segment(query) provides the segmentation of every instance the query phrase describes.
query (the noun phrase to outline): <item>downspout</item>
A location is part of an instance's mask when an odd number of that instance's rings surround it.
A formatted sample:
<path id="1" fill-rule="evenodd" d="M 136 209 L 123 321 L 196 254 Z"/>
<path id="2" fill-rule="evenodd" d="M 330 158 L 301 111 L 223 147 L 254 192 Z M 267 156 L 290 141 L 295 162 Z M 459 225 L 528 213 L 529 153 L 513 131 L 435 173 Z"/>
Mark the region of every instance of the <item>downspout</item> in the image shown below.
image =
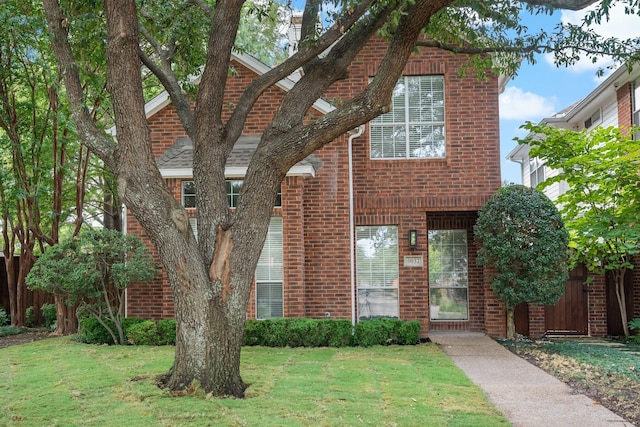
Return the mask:
<path id="1" fill-rule="evenodd" d="M 122 233 L 123 235 L 127 235 L 127 210 L 126 206 L 122 203 Z M 128 290 L 129 289 L 125 288 L 124 295 L 125 300 L 124 313 L 124 317 L 128 319 Z"/>
<path id="2" fill-rule="evenodd" d="M 356 299 L 355 276 L 355 260 L 354 256 L 355 248 L 355 236 L 354 213 L 353 177 L 353 164 L 352 145 L 353 139 L 361 136 L 365 130 L 365 125 L 360 125 L 358 128 L 351 131 L 348 140 L 348 174 L 349 196 L 349 215 L 350 253 L 350 269 L 351 301 L 352 326 L 356 324 Z"/>

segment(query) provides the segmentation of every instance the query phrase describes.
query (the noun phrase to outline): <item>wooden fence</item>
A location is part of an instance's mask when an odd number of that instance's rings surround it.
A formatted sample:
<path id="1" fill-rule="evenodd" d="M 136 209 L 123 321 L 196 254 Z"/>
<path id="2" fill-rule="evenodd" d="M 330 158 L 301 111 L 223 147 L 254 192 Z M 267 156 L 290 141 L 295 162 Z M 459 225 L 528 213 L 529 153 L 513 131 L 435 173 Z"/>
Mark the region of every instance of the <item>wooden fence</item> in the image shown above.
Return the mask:
<path id="1" fill-rule="evenodd" d="M 27 307 L 34 307 L 35 324 L 41 324 L 44 320 L 40 308 L 44 303 L 54 303 L 54 296 L 49 293 L 41 291 L 31 291 L 25 288 L 23 290 L 23 298 L 21 306 L 19 308 L 25 314 Z M 10 314 L 10 308 L 9 291 L 6 272 L 5 258 L 0 255 L 0 303 L 7 313 Z M 16 257 L 14 264 L 17 277 L 18 263 L 18 257 Z"/>

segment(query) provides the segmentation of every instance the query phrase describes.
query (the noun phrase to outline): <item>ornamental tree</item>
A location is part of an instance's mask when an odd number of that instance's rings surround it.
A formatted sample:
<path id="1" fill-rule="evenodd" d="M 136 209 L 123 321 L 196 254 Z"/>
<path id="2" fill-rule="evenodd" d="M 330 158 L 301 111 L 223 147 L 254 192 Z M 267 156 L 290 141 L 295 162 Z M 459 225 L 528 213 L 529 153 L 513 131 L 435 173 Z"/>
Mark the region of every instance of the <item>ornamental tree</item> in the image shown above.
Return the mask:
<path id="1" fill-rule="evenodd" d="M 297 52 L 248 84 L 236 106 L 224 102 L 230 59 L 242 21 L 256 8 L 244 8 L 245 0 L 107 0 L 91 3 L 68 0 L 43 0 L 54 50 L 62 73 L 77 130 L 86 145 L 112 169 L 117 177 L 119 194 L 157 249 L 171 287 L 177 322 L 176 357 L 172 368 L 161 383 L 171 390 L 185 389 L 196 380 L 207 393 L 243 397 L 246 386 L 240 375 L 240 352 L 251 285 L 279 185 L 292 166 L 336 138 L 389 110 L 392 92 L 410 55 L 421 46 L 432 46 L 467 55 L 469 65 L 481 75 L 493 66 L 495 72 L 514 72 L 523 57 L 532 61 L 536 52 L 555 53 L 557 64 L 572 64 L 583 54 L 592 58 L 604 53 L 631 60 L 639 53 L 638 40 L 603 39 L 586 27 L 568 26 L 552 34 L 530 32 L 521 23 L 521 14 L 550 13 L 552 7 L 580 9 L 594 0 L 463 1 L 443 0 L 370 0 L 338 1 L 306 0 Z M 197 241 L 190 228 L 187 213 L 166 187 L 152 154 L 150 132 L 144 110 L 144 85 L 141 71 L 151 71 L 170 96 L 186 132 L 194 144 L 193 173 L 197 195 Z M 225 163 L 260 95 L 298 69 L 305 72 L 274 109 L 273 119 L 263 132 L 259 146 L 249 164 L 235 211 L 229 207 L 225 189 Z M 97 129 L 86 109 L 82 91 L 84 80 L 77 74 L 76 53 L 84 47 L 83 39 L 105 40 L 107 86 L 112 101 L 117 141 Z M 384 37 L 389 47 L 367 87 L 353 98 L 340 101 L 333 111 L 317 119 L 306 113 L 334 82 L 346 78 L 352 62 L 374 36 Z M 78 5 L 92 9 L 91 18 L 105 24 L 106 32 L 85 32 L 73 24 Z M 607 15 L 609 2 L 605 2 L 589 15 L 590 23 Z M 274 1 L 264 1 L 253 4 L 264 12 Z M 197 88 L 190 80 L 195 73 L 201 76 Z M 329 21 L 323 28 L 319 19 Z M 494 53 L 495 62 L 486 53 Z"/>
<path id="2" fill-rule="evenodd" d="M 474 231 L 475 237 L 481 245 L 478 255 L 477 263 L 489 267 L 491 288 L 504 303 L 507 314 L 507 338 L 512 339 L 516 336 L 514 317 L 515 307 L 522 302 L 537 305 L 554 304 L 563 295 L 568 275 L 568 235 L 557 208 L 544 194 L 537 190 L 519 185 L 509 185 L 500 189 L 481 209 Z"/>
<path id="3" fill-rule="evenodd" d="M 540 158 L 549 167 L 558 171 L 557 175 L 548 178 L 538 187 L 543 189 L 555 183 L 565 181 L 568 185 L 568 190 L 559 196 L 557 201 L 566 226 L 570 233 L 570 245 L 573 250 L 571 261 L 573 265 L 583 263 L 591 273 L 604 274 L 608 272 L 612 275 L 625 336 L 629 336 L 627 305 L 624 291 L 625 275 L 633 268 L 632 257 L 640 252 L 640 212 L 637 207 L 637 202 L 640 198 L 640 168 L 637 157 L 640 152 L 640 141 L 633 138 L 633 130 L 624 131 L 614 127 L 598 127 L 590 131 L 584 130 L 579 132 L 561 129 L 544 124 L 536 125 L 529 123 L 522 127 L 530 132 L 529 136 L 517 142 L 531 145 L 530 156 Z"/>
<path id="4" fill-rule="evenodd" d="M 78 309 L 96 318 L 112 337 L 114 342 L 122 345 L 127 344 L 122 325 L 124 314 L 125 289 L 134 282 L 150 282 L 158 271 L 148 249 L 140 239 L 131 235 L 124 235 L 116 230 L 96 229 L 81 232 L 78 236 L 66 239 L 48 249 L 40 256 L 26 278 L 28 288 L 34 290 L 42 290 L 62 296 L 69 306 L 79 305 Z"/>

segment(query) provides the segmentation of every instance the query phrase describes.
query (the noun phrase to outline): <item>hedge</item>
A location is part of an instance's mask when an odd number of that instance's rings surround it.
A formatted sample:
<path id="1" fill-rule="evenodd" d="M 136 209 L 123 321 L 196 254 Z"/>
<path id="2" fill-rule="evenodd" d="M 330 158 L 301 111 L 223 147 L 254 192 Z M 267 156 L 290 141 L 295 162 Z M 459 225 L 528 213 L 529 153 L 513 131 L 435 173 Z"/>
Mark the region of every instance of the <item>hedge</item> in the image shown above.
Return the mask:
<path id="1" fill-rule="evenodd" d="M 413 345 L 419 342 L 420 325 L 418 321 L 406 321 L 391 319 L 379 319 L 360 321 L 354 328 L 349 320 L 337 319 L 278 318 L 277 319 L 257 320 L 250 319 L 246 321 L 242 345 L 251 346 L 284 347 L 336 347 L 357 346 L 368 347 L 374 345 Z M 157 321 L 126 317 L 123 321 L 124 332 L 130 345 L 175 345 L 176 335 L 176 320 L 170 319 Z M 114 344 L 111 336 L 95 318 L 88 318 L 81 321 L 81 333 L 78 337 L 78 341 L 94 344 Z"/>

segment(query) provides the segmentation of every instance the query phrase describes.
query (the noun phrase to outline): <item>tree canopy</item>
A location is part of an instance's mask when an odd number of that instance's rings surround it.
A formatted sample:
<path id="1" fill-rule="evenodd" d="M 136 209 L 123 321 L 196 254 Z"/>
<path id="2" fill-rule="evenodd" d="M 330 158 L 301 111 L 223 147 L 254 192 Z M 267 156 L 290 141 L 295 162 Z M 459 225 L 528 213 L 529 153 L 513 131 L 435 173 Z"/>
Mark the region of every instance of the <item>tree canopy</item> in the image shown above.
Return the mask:
<path id="1" fill-rule="evenodd" d="M 636 204 L 640 197 L 640 168 L 637 157 L 640 152 L 640 141 L 633 138 L 633 130 L 610 127 L 579 131 L 566 130 L 543 124 L 536 125 L 529 123 L 523 127 L 531 133 L 518 142 L 531 145 L 530 156 L 538 158 L 556 172 L 538 186 L 542 189 L 565 181 L 568 188 L 558 197 L 557 202 L 570 234 L 573 264 L 583 263 L 591 273 L 602 274 L 609 272 L 613 276 L 625 334 L 629 335 L 624 286 L 624 277 L 628 269 L 633 269 L 632 257 L 640 252 L 640 213 Z"/>
<path id="2" fill-rule="evenodd" d="M 551 200 L 538 190 L 518 185 L 509 185 L 500 189 L 481 209 L 474 231 L 475 236 L 481 245 L 478 256 L 478 264 L 490 266 L 491 288 L 501 300 L 505 302 L 508 317 L 507 338 L 515 338 L 515 329 L 513 316 L 516 306 L 521 303 L 528 303 L 536 305 L 553 304 L 563 295 L 568 275 L 568 234 L 557 209 Z"/>
<path id="3" fill-rule="evenodd" d="M 624 61 L 637 60 L 638 40 L 602 39 L 589 30 L 589 21 L 582 27 L 559 28 L 552 34 L 532 32 L 521 23 L 521 13 L 550 13 L 553 7 L 578 9 L 593 2 L 578 0 L 482 1 L 418 0 L 306 1 L 302 18 L 301 37 L 295 53 L 246 85 L 238 102 L 229 106 L 224 99 L 231 55 L 248 12 L 262 11 L 268 17 L 274 1 L 254 2 L 255 7 L 246 9 L 244 0 L 106 0 L 102 3 L 65 0 L 43 0 L 53 47 L 64 81 L 76 128 L 84 143 L 112 169 L 117 177 L 119 193 L 157 249 L 172 289 L 178 328 L 175 363 L 164 384 L 171 389 L 186 388 L 196 379 L 206 391 L 218 395 L 243 396 L 246 387 L 239 374 L 241 338 L 254 271 L 266 236 L 273 203 L 281 181 L 292 166 L 332 140 L 388 111 L 392 93 L 408 59 L 419 46 L 433 46 L 468 55 L 468 65 L 481 76 L 491 68 L 498 72 L 514 72 L 522 57 L 533 61 L 535 52 L 554 52 L 559 64 L 573 64 L 580 54 L 591 57 L 609 53 Z M 151 152 L 150 132 L 144 110 L 146 72 L 151 72 L 167 92 L 194 147 L 193 173 L 197 196 L 197 242 L 190 228 L 188 215 L 165 185 Z M 262 134 L 259 146 L 248 166 L 236 208 L 232 210 L 226 198 L 224 167 L 257 100 L 265 91 L 301 68 L 301 77 L 285 95 Z M 307 112 L 332 84 L 347 77 L 349 66 L 373 37 L 382 37 L 389 46 L 367 87 L 353 98 L 336 102 L 336 109 L 319 118 L 310 118 Z M 77 71 L 82 50 L 104 42 L 107 83 L 118 141 L 98 129 L 89 113 L 82 89 L 87 80 Z M 82 6 L 106 31 L 87 31 L 75 23 Z M 590 21 L 606 17 L 610 2 L 600 2 Z M 636 13 L 638 2 L 629 1 L 628 13 Z M 198 75 L 197 86 L 191 80 Z"/>

